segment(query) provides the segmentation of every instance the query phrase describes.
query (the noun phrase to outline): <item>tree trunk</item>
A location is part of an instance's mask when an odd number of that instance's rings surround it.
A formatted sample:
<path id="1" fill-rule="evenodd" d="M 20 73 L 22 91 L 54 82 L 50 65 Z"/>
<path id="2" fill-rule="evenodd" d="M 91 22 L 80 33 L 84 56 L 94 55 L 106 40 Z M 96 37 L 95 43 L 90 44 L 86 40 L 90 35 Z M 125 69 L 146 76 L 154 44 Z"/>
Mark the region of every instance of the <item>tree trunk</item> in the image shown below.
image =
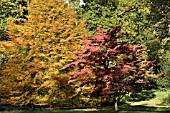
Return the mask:
<path id="1" fill-rule="evenodd" d="M 115 101 L 114 104 L 115 111 L 118 111 L 119 110 L 117 101 Z"/>

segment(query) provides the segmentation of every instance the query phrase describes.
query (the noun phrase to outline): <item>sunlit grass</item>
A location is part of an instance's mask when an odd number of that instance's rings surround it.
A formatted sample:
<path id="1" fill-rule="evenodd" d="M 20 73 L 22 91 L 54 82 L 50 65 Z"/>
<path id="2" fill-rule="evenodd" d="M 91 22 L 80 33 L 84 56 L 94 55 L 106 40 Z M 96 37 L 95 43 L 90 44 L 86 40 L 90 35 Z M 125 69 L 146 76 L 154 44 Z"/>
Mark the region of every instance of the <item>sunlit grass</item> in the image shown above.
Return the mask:
<path id="1" fill-rule="evenodd" d="M 105 107 L 107 108 L 99 109 L 82 109 L 66 110 L 43 110 L 27 111 L 18 111 L 20 110 L 16 111 L 18 110 L 8 111 L 0 112 L 1 113 L 118 113 L 114 111 L 113 108 L 108 107 L 110 108 Z M 126 106 L 128 107 L 123 107 L 122 106 L 121 111 L 117 112 L 120 113 L 170 113 L 170 108 L 159 108 L 153 107 L 137 106 Z"/>
<path id="2" fill-rule="evenodd" d="M 170 91 L 155 91 L 154 93 L 156 96 L 155 97 L 150 99 L 151 100 L 141 101 L 138 103 L 147 102 L 151 102 L 146 104 L 150 104 L 152 106 L 145 106 L 144 104 L 139 105 L 131 106 L 127 104 L 127 105 L 120 106 L 120 111 L 118 113 L 170 113 L 170 107 L 163 105 L 165 106 L 160 105 L 156 105 L 157 100 L 158 101 L 162 101 L 167 97 L 170 92 Z M 105 107 L 107 108 L 99 109 L 79 109 L 63 110 L 32 110 L 30 111 L 26 110 L 28 111 L 22 110 L 18 110 L 4 111 L 0 111 L 0 113 L 117 113 L 117 112 L 114 111 L 113 107 Z"/>

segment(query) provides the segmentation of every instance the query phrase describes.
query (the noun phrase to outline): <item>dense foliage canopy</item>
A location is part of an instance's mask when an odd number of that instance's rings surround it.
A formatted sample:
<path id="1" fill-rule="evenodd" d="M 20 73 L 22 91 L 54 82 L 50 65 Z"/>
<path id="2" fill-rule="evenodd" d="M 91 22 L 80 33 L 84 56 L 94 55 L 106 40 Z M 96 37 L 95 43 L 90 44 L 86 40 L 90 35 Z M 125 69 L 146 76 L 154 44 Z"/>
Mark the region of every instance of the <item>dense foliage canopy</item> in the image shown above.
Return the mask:
<path id="1" fill-rule="evenodd" d="M 169 38 L 168 34 L 169 16 L 169 0 L 100 0 L 83 0 L 86 4 L 84 7 L 80 8 L 79 13 L 80 11 L 80 17 L 85 18 L 87 19 L 86 24 L 87 22 L 87 27 L 91 32 L 95 33 L 96 31 L 96 27 L 100 27 L 105 29 L 107 30 L 117 25 L 123 25 L 122 30 L 126 32 L 127 33 L 128 43 L 135 44 L 142 44 L 146 45 L 149 50 L 150 48 L 149 56 L 151 60 L 155 60 L 159 63 L 165 56 L 166 51 L 169 51 Z"/>
<path id="2" fill-rule="evenodd" d="M 7 31 L 6 24 L 9 20 L 11 20 L 17 22 L 22 22 L 26 19 L 26 15 L 28 15 L 27 6 L 27 4 L 26 0 L 1 0 L 0 3 L 0 40 L 7 40 L 7 36 L 6 29 Z"/>
<path id="3" fill-rule="evenodd" d="M 63 66 L 68 63 L 71 62 L 75 55 L 72 53 L 77 51 L 82 46 L 78 43 L 87 35 L 84 22 L 76 19 L 76 13 L 71 9 L 61 0 L 53 1 L 55 0 L 32 0 L 29 4 L 28 9 L 29 13 L 28 20 L 23 23 L 8 22 L 8 29 L 9 41 L 2 41 L 1 44 L 3 48 L 5 54 L 9 55 L 9 60 L 5 64 L 1 65 L 0 69 L 0 73 L 2 82 L 1 89 L 1 95 L 6 100 L 13 103 L 24 105 L 31 104 L 44 103 L 48 103 L 60 101 L 65 101 L 65 99 L 69 99 L 67 97 L 71 96 L 71 87 L 68 86 L 66 72 L 62 70 Z"/>
<path id="4" fill-rule="evenodd" d="M 169 0 L 84 0 L 85 4 L 80 7 L 79 0 L 0 0 L 0 101 L 3 101 L 21 105 L 28 105 L 45 104 L 57 106 L 91 106 L 100 105 L 104 102 L 109 102 L 110 100 L 115 103 L 115 109 L 118 110 L 117 104 L 129 94 L 139 92 L 156 84 L 151 84 L 154 78 L 158 78 L 163 75 L 157 73 L 162 73 L 166 76 L 157 80 L 157 84 L 162 87 L 169 88 L 169 50 L 170 42 L 169 38 L 170 34 L 169 27 Z M 153 75 L 158 74 L 157 77 Z"/>
<path id="5" fill-rule="evenodd" d="M 140 91 L 146 88 L 146 83 L 149 84 L 149 81 L 147 81 L 147 77 L 153 77 L 152 72 L 153 62 L 148 61 L 147 50 L 143 45 L 134 45 L 125 43 L 121 41 L 123 37 L 123 33 L 119 33 L 120 29 L 122 29 L 118 26 L 106 32 L 99 28 L 97 29 L 99 34 L 85 38 L 82 43 L 85 47 L 83 48 L 81 53 L 77 53 L 77 61 L 72 63 L 66 66 L 68 67 L 77 66 L 77 68 L 69 75 L 71 76 L 69 82 L 75 84 L 74 82 L 78 82 L 75 87 L 81 88 L 85 86 L 93 87 L 91 89 L 92 93 L 89 95 L 92 97 L 97 97 L 101 96 L 106 99 L 111 98 L 115 104 L 115 110 L 118 111 L 117 103 L 127 94 Z"/>

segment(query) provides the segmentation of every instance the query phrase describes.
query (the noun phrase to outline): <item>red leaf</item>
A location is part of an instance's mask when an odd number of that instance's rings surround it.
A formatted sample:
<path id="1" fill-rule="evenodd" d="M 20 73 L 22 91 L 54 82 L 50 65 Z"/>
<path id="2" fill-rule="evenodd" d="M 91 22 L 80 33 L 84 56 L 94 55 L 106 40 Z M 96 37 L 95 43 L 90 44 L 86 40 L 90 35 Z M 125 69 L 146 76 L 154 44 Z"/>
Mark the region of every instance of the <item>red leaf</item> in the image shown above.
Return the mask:
<path id="1" fill-rule="evenodd" d="M 93 74 L 93 72 L 91 68 L 85 68 L 81 70 L 83 72 L 90 76 L 94 75 Z"/>
<path id="2" fill-rule="evenodd" d="M 67 68 L 73 66 L 78 65 L 79 62 L 73 62 L 64 66 Z"/>
<path id="3" fill-rule="evenodd" d="M 86 45 L 90 45 L 91 43 L 91 41 L 90 40 L 86 38 L 86 40 L 85 38 L 82 42 L 82 44 Z"/>
<path id="4" fill-rule="evenodd" d="M 102 34 L 103 34 L 103 30 L 99 27 L 97 27 L 97 31 L 99 35 Z"/>
<path id="5" fill-rule="evenodd" d="M 156 79 L 161 77 L 165 77 L 165 75 L 163 74 L 159 74 L 155 76 L 152 77 Z"/>
<path id="6" fill-rule="evenodd" d="M 100 71 L 96 73 L 99 75 L 104 75 L 105 73 L 105 71 Z"/>
<path id="7" fill-rule="evenodd" d="M 97 46 L 90 46 L 90 52 L 100 52 L 101 50 L 101 48 Z"/>
<path id="8" fill-rule="evenodd" d="M 143 71 L 140 71 L 136 74 L 141 75 L 143 74 Z"/>
<path id="9" fill-rule="evenodd" d="M 90 56 L 92 54 L 90 52 L 86 54 L 81 54 L 77 57 L 80 58 L 85 58 Z"/>
<path id="10" fill-rule="evenodd" d="M 72 79 L 68 81 L 68 84 L 78 81 L 77 79 Z"/>
<path id="11" fill-rule="evenodd" d="M 104 37 L 102 36 L 96 36 L 95 39 L 99 42 L 103 42 L 104 41 Z"/>

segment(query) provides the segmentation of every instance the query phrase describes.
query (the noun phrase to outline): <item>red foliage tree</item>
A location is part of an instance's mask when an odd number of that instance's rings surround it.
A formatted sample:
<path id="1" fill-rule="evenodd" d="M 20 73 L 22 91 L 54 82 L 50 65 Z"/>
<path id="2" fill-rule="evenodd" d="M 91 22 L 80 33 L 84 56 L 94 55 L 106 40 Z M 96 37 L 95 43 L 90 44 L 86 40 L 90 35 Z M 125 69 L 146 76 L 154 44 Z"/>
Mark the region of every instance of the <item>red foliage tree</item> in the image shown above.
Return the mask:
<path id="1" fill-rule="evenodd" d="M 91 94 L 91 97 L 96 97 L 101 96 L 107 98 L 105 99 L 112 97 L 116 112 L 118 109 L 118 102 L 127 94 L 131 92 L 135 92 L 140 91 L 143 87 L 139 86 L 142 82 L 142 84 L 146 83 L 147 78 L 150 74 L 151 76 L 152 68 L 153 66 L 151 61 L 148 61 L 147 54 L 147 48 L 144 48 L 143 45 L 132 45 L 122 41 L 124 36 L 124 33 L 120 33 L 121 28 L 122 27 L 118 26 L 106 32 L 99 28 L 97 28 L 98 32 L 98 34 L 94 36 L 86 37 L 88 38 L 84 39 L 82 43 L 84 46 L 81 53 L 78 53 L 77 56 L 78 61 L 77 62 L 73 62 L 65 67 L 72 67 L 76 66 L 78 67 L 74 70 L 75 71 L 70 73 L 70 78 L 69 83 L 73 83 L 78 82 L 80 88 L 86 85 L 94 86 L 94 89 Z"/>

